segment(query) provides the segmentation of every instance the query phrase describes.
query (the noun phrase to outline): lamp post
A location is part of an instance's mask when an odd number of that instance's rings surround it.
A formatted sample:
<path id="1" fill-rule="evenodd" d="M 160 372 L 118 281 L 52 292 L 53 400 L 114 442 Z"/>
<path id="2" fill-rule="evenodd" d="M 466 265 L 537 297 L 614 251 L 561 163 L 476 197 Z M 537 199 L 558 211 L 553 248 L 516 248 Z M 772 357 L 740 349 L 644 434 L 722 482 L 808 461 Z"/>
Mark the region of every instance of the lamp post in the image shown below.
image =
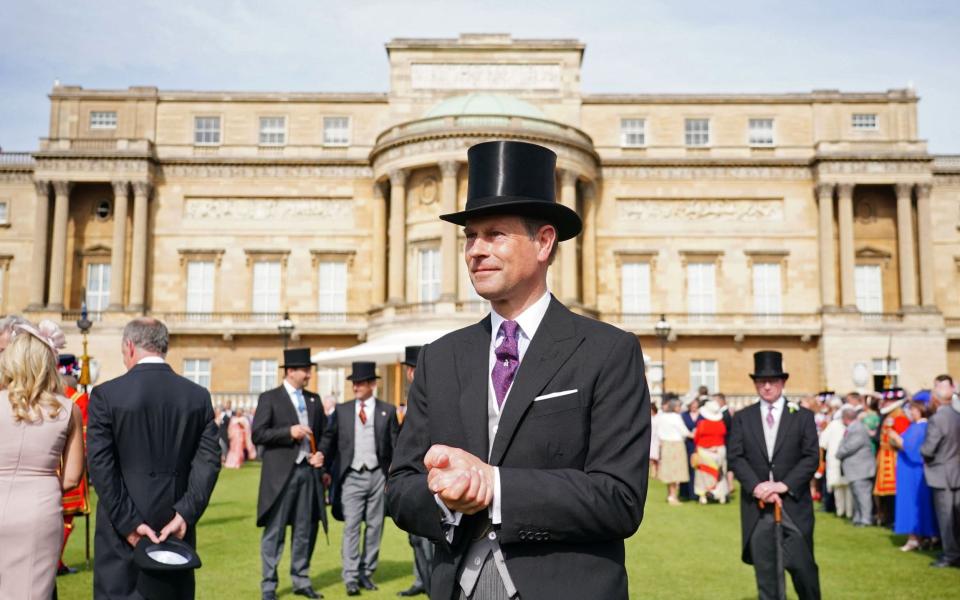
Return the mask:
<path id="1" fill-rule="evenodd" d="M 90 368 L 89 364 L 91 358 L 88 354 L 88 336 L 89 332 L 92 327 L 92 323 L 89 319 L 85 301 L 81 306 L 81 316 L 76 323 L 82 335 L 82 340 L 83 352 L 81 358 L 81 370 L 78 383 L 82 388 L 86 393 L 91 382 Z"/>
<path id="2" fill-rule="evenodd" d="M 664 314 L 661 314 L 659 321 L 655 325 L 655 333 L 660 342 L 661 356 L 661 404 L 666 393 L 666 379 L 665 356 L 665 347 L 671 331 L 671 325 L 666 320 Z"/>
<path id="3" fill-rule="evenodd" d="M 277 326 L 279 332 L 283 339 L 283 346 L 285 350 L 287 349 L 289 340 L 296 326 L 290 318 L 289 312 L 285 312 L 282 319 Z"/>

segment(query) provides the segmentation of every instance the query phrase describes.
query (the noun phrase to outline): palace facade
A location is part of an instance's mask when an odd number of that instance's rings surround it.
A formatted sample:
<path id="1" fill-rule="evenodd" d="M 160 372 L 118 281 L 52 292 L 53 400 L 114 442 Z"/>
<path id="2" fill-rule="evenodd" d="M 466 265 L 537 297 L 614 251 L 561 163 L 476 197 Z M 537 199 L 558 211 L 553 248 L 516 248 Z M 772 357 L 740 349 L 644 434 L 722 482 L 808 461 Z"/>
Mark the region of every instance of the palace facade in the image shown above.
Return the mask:
<path id="1" fill-rule="evenodd" d="M 150 86 L 106 91 L 59 84 L 50 92 L 50 129 L 34 152 L 0 152 L 0 312 L 60 320 L 70 335 L 71 350 L 81 353 L 75 321 L 84 302 L 93 320 L 89 352 L 98 359 L 101 380 L 120 374 L 119 342 L 122 325 L 137 314 L 162 318 L 172 330 L 171 364 L 224 399 L 247 401 L 248 395 L 276 384 L 284 339 L 277 326 L 289 312 L 291 345 L 307 345 L 317 352 L 458 327 L 481 318 L 488 306 L 472 291 L 462 258 L 463 234 L 436 217 L 464 206 L 466 191 L 466 149 L 486 139 L 516 139 L 542 144 L 558 152 L 557 199 L 578 211 L 586 225 L 579 239 L 562 245 L 549 278 L 554 295 L 577 310 L 634 332 L 644 346 L 651 389 L 684 392 L 702 385 L 734 395 L 751 393 L 752 352 L 773 347 L 784 351 L 791 393 L 874 388 L 874 376 L 890 373 L 910 391 L 925 387 L 942 371 L 960 375 L 960 156 L 932 156 L 917 135 L 917 95 L 911 90 L 766 94 L 591 94 L 579 85 L 584 43 L 565 39 L 514 39 L 507 35 L 465 34 L 456 39 L 396 39 L 385 45 L 391 74 L 388 93 L 163 91 Z M 312 388 L 343 395 L 344 368 L 323 368 Z M 671 329 L 663 340 L 654 331 L 662 314 Z M 393 397 L 399 388 L 391 375 L 385 382 Z"/>

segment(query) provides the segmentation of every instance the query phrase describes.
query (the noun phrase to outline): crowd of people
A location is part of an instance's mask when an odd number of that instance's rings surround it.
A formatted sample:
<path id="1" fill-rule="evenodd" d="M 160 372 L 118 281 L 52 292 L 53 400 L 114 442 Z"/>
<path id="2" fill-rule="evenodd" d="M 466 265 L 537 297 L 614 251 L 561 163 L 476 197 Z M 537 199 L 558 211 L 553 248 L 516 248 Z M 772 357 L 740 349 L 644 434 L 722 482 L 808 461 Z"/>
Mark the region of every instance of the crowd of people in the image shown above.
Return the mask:
<path id="1" fill-rule="evenodd" d="M 956 565 L 960 560 L 956 547 L 956 502 L 953 498 L 960 483 L 960 462 L 931 466 L 938 445 L 960 443 L 947 420 L 960 412 L 960 397 L 951 375 L 937 375 L 930 390 L 921 390 L 911 396 L 903 389 L 895 386 L 876 393 L 850 392 L 842 396 L 831 392 L 801 398 L 798 403 L 814 413 L 821 453 L 820 466 L 810 484 L 812 498 L 821 503 L 820 510 L 848 520 L 856 527 L 881 526 L 907 538 L 900 550 L 904 552 L 942 547 L 946 562 Z M 726 461 L 726 443 L 734 410 L 728 407 L 724 393 L 711 393 L 703 386 L 685 399 L 667 392 L 659 406 L 652 404 L 651 474 L 667 485 L 667 503 L 678 506 L 684 500 L 726 503 L 732 495 L 734 475 Z M 930 418 L 941 409 L 942 425 L 931 436 L 929 429 Z M 938 493 L 947 497 L 934 501 Z"/>

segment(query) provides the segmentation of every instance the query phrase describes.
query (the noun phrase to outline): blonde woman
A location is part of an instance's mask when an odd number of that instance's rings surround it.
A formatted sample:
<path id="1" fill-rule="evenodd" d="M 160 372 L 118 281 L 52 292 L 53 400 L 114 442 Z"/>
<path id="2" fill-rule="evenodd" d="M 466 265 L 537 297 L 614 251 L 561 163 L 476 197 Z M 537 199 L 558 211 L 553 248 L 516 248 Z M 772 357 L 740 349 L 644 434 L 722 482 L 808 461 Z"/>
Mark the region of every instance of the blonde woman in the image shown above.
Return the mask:
<path id="1" fill-rule="evenodd" d="M 53 322 L 43 321 L 37 328 L 27 323 L 14 326 L 12 340 L 0 357 L 0 499 L 0 594 L 0 599 L 50 599 L 54 591 L 56 568 L 62 540 L 63 524 L 61 505 L 62 491 L 77 486 L 83 473 L 84 463 L 81 411 L 62 395 L 57 368 L 57 351 L 64 341 L 64 335 Z"/>

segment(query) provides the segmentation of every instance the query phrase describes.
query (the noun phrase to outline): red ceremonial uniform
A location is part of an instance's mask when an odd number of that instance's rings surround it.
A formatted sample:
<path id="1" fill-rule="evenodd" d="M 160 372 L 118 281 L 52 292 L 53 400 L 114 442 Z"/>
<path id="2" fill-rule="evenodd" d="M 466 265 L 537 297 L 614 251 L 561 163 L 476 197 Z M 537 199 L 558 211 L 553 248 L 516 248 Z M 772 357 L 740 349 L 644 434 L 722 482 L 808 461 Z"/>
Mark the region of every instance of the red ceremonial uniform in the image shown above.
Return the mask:
<path id="1" fill-rule="evenodd" d="M 64 527 L 63 544 L 61 550 L 60 568 L 64 567 L 62 556 L 73 527 L 73 520 L 75 515 L 86 515 L 90 512 L 86 477 L 84 476 L 81 480 L 79 485 L 63 493 L 62 500 Z M 80 409 L 82 415 L 84 447 L 86 453 L 86 439 L 87 417 L 89 398 L 87 394 L 66 386 L 64 390 L 65 395 Z"/>
<path id="2" fill-rule="evenodd" d="M 896 494 L 896 474 L 897 450 L 891 446 L 889 436 L 890 431 L 895 431 L 902 436 L 911 423 L 901 408 L 897 407 L 884 416 L 881 426 L 880 441 L 877 454 L 877 466 L 874 495 L 879 496 L 891 496 Z"/>

